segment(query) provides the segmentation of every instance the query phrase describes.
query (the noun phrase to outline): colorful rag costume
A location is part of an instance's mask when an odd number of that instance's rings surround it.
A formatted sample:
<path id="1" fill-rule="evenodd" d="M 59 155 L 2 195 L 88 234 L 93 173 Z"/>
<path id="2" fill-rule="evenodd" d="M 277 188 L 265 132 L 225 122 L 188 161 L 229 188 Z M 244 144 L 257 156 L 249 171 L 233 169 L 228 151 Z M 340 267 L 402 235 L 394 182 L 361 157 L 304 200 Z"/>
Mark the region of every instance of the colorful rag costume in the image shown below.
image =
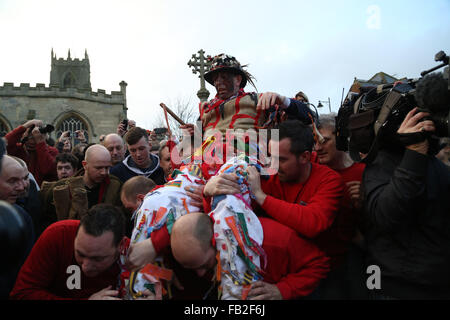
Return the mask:
<path id="1" fill-rule="evenodd" d="M 195 164 L 195 160 L 199 158 L 205 160 L 205 149 L 210 147 L 212 143 L 217 142 L 216 132 L 220 132 L 224 139 L 227 129 L 240 129 L 244 130 L 258 128 L 263 125 L 264 114 L 256 110 L 257 94 L 244 93 L 243 88 L 248 80 L 252 82 L 250 76 L 232 56 L 218 55 L 213 62 L 210 71 L 205 75 L 205 79 L 210 82 L 210 77 L 219 70 L 233 70 L 243 76 L 239 92 L 225 101 L 216 98 L 209 102 L 200 105 L 200 113 L 204 126 L 204 141 L 201 148 L 197 149 L 191 157 L 182 161 L 185 165 L 173 180 L 164 186 L 147 195 L 137 214 L 136 224 L 132 237 L 132 242 L 138 242 L 149 238 L 153 230 L 157 230 L 166 224 L 169 235 L 174 221 L 188 212 L 200 211 L 200 208 L 189 208 L 186 202 L 188 198 L 183 188 L 199 179 L 208 178 L 215 173 L 225 157 L 219 157 L 219 164 L 205 161 L 200 165 Z M 239 175 L 242 191 L 241 195 L 235 195 L 216 197 L 214 209 L 210 214 L 214 221 L 214 237 L 219 254 L 218 280 L 222 279 L 223 299 L 245 299 L 246 292 L 241 289 L 246 285 L 261 278 L 259 257 L 264 254 L 261 247 L 263 238 L 261 225 L 251 209 L 250 204 L 250 194 L 246 180 L 246 169 L 250 159 L 239 156 L 231 159 L 220 168 L 219 172 L 234 172 Z M 144 277 L 138 277 L 136 284 L 128 291 L 132 294 L 143 289 Z M 192 170 L 203 172 L 202 176 L 191 177 Z M 203 179 L 202 184 L 207 181 Z"/>
<path id="2" fill-rule="evenodd" d="M 245 300 L 252 282 L 262 279 L 260 257 L 265 265 L 265 254 L 262 248 L 263 236 L 263 230 L 260 222 L 250 206 L 251 200 L 251 193 L 246 180 L 247 174 L 246 170 L 249 165 L 249 159 L 242 154 L 229 160 L 220 168 L 219 173 L 235 173 L 239 178 L 238 182 L 241 188 L 241 193 L 233 195 L 222 195 L 213 197 L 212 204 L 212 211 L 208 214 L 214 220 L 214 240 L 218 254 L 218 262 L 216 276 L 221 283 L 219 290 L 221 294 L 221 299 L 226 300 L 240 299 Z M 255 158 L 252 163 L 256 163 Z"/>
<path id="3" fill-rule="evenodd" d="M 257 141 L 246 141 L 244 130 L 265 128 L 270 124 L 276 122 L 278 107 L 268 114 L 256 110 L 259 95 L 255 93 L 246 93 L 243 89 L 248 81 L 253 84 L 252 77 L 235 58 L 224 54 L 220 54 L 212 59 L 210 71 L 205 74 L 205 80 L 214 85 L 214 78 L 216 73 L 224 71 L 242 75 L 239 92 L 223 101 L 216 96 L 213 100 L 200 104 L 200 116 L 204 130 L 202 147 L 195 151 L 192 157 L 183 163 L 189 165 L 180 170 L 187 175 L 190 165 L 199 168 L 194 161 L 199 158 L 204 160 L 200 167 L 206 180 L 210 176 L 209 172 L 220 167 L 217 174 L 224 172 L 238 174 L 242 193 L 234 195 L 221 195 L 213 198 L 212 211 L 209 215 L 214 221 L 214 239 L 218 254 L 216 280 L 221 282 L 222 299 L 246 299 L 251 283 L 262 278 L 261 263 L 265 264 L 265 254 L 262 248 L 263 234 L 261 225 L 250 207 L 250 192 L 246 179 L 246 170 L 249 164 L 258 165 L 256 158 L 258 154 Z M 191 211 L 175 201 L 175 197 L 165 193 L 168 189 L 164 187 L 147 196 L 139 212 L 132 241 L 138 241 L 149 238 L 153 231 L 158 229 L 166 224 L 170 235 L 173 223 L 178 217 Z M 212 142 L 218 142 L 219 136 L 224 140 L 229 129 L 237 129 L 242 132 L 232 132 L 237 139 L 238 155 L 222 161 L 227 158 L 224 151 L 223 157 L 216 155 L 215 160 L 209 163 L 206 159 L 207 153 L 205 149 L 210 146 Z M 181 193 L 176 196 L 180 199 L 187 198 L 183 187 L 178 189 Z M 230 140 L 231 146 L 225 146 L 225 150 L 234 150 L 235 144 L 234 140 Z M 180 174 L 171 183 L 184 183 L 178 180 Z M 154 203 L 154 207 L 145 208 L 149 202 Z M 219 150 L 214 148 L 213 153 Z"/>
<path id="4" fill-rule="evenodd" d="M 166 225 L 170 233 L 174 222 L 181 216 L 193 212 L 201 212 L 200 208 L 193 206 L 189 204 L 189 198 L 186 193 L 185 187 L 201 185 L 206 182 L 203 178 L 201 168 L 197 165 L 189 165 L 174 171 L 172 175 L 173 179 L 161 187 L 155 189 L 146 195 L 142 204 L 133 216 L 135 223 L 131 238 L 131 244 L 140 242 L 149 238 L 153 230 L 157 230 Z M 149 289 L 157 295 L 157 298 L 161 298 L 164 293 L 162 289 L 162 285 L 161 280 L 169 281 L 172 277 L 172 272 L 164 267 L 163 262 L 161 258 L 156 258 L 159 265 L 149 264 L 137 272 L 130 272 L 123 266 L 127 255 L 128 245 L 121 251 L 122 276 L 120 288 L 122 296 L 129 299 L 134 299 L 140 296 L 144 290 Z"/>
<path id="5" fill-rule="evenodd" d="M 250 207 L 250 191 L 246 182 L 246 169 L 250 160 L 244 156 L 239 156 L 231 159 L 221 167 L 218 173 L 227 172 L 225 173 L 235 172 L 240 178 L 241 194 L 214 197 L 213 211 L 209 214 L 214 221 L 214 240 L 219 253 L 218 257 L 219 263 L 217 279 L 222 281 L 221 285 L 222 299 L 245 299 L 251 282 L 261 279 L 260 257 L 266 258 L 262 248 L 263 234 L 261 225 Z M 159 229 L 165 225 L 170 233 L 174 222 L 180 217 L 191 212 L 199 212 L 200 208 L 190 205 L 184 188 L 193 185 L 200 185 L 205 183 L 200 166 L 194 164 L 185 166 L 173 173 L 174 179 L 146 195 L 141 206 L 136 212 L 135 226 L 132 234 L 131 243 L 135 243 L 148 239 L 153 231 Z M 138 272 L 130 272 L 124 267 L 128 246 L 125 246 L 121 253 L 121 259 L 122 271 L 120 289 L 123 298 L 134 299 L 140 296 L 144 290 L 149 289 L 155 293 L 159 299 L 165 294 L 161 280 L 171 281 L 172 271 L 163 268 L 163 261 L 157 258 L 158 266 L 151 264 L 147 265 Z"/>

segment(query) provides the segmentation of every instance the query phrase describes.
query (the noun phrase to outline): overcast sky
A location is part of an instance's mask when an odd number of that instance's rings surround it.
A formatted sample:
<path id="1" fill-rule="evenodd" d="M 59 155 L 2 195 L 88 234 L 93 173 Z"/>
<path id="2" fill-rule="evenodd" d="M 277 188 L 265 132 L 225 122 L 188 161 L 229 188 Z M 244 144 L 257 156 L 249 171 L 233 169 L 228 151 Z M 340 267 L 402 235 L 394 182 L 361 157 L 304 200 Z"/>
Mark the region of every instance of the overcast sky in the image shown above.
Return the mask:
<path id="1" fill-rule="evenodd" d="M 418 77 L 421 71 L 435 66 L 434 55 L 441 49 L 450 55 L 450 0 L 410 1 L 316 1 L 306 0 L 278 1 L 260 0 L 256 1 L 172 0 L 119 1 L 87 0 L 68 1 L 62 0 L 0 0 L 0 25 L 2 44 L 0 54 L 0 83 L 13 82 L 17 86 L 21 83 L 44 83 L 49 86 L 51 49 L 60 57 L 66 58 L 70 48 L 72 58 L 83 58 L 86 48 L 90 59 L 92 90 L 103 89 L 108 92 L 120 90 L 119 81 L 127 81 L 128 118 L 136 120 L 138 125 L 151 130 L 156 118 L 162 111 L 158 104 L 163 101 L 169 106 L 178 99 L 189 100 L 197 109 L 199 82 L 198 76 L 193 74 L 187 64 L 192 55 L 202 48 L 210 55 L 225 53 L 233 55 L 243 64 L 249 64 L 248 71 L 257 79 L 256 85 L 259 92 L 272 91 L 291 96 L 300 90 L 304 91 L 313 103 L 330 98 L 333 112 L 338 110 L 343 87 L 346 93 L 355 78 L 368 79 L 380 71 L 399 77 Z M 213 87 L 206 85 L 212 98 L 215 92 Z M 326 106 L 320 113 L 329 112 Z"/>

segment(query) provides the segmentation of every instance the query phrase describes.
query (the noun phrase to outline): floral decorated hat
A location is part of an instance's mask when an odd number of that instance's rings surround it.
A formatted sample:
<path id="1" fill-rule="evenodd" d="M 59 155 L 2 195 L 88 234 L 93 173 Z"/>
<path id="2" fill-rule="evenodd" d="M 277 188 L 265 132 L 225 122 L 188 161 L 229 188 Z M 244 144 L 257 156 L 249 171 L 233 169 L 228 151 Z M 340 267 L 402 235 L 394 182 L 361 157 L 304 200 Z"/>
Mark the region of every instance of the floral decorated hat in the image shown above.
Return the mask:
<path id="1" fill-rule="evenodd" d="M 210 69 L 204 76 L 205 80 L 212 85 L 214 85 L 214 75 L 221 71 L 228 71 L 242 76 L 242 80 L 239 88 L 244 88 L 248 81 L 256 88 L 252 80 L 254 79 L 252 75 L 243 68 L 248 66 L 246 65 L 242 65 L 237 61 L 235 57 L 223 53 L 211 58 L 211 64 Z"/>

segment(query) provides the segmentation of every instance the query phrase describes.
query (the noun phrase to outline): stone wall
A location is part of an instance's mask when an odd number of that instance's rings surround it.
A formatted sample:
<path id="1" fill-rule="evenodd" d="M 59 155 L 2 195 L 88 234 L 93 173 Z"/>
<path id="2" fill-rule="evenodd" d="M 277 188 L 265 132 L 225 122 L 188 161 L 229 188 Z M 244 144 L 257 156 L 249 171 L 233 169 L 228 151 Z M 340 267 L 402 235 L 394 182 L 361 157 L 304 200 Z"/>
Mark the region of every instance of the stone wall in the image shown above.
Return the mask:
<path id="1" fill-rule="evenodd" d="M 100 89 L 96 92 L 71 88 L 62 89 L 56 86 L 47 87 L 43 84 L 37 84 L 35 88 L 23 83 L 17 88 L 11 83 L 5 83 L 0 88 L 0 119 L 10 130 L 30 119 L 39 119 L 43 120 L 45 124 L 51 124 L 57 128 L 60 123 L 65 119 L 71 116 L 76 116 L 86 124 L 89 132 L 89 142 L 98 142 L 100 135 L 116 132 L 117 126 L 120 121 L 126 117 L 126 99 L 125 94 L 120 91 L 114 91 L 107 95 L 105 91 Z M 54 133 L 51 137 L 55 138 Z"/>

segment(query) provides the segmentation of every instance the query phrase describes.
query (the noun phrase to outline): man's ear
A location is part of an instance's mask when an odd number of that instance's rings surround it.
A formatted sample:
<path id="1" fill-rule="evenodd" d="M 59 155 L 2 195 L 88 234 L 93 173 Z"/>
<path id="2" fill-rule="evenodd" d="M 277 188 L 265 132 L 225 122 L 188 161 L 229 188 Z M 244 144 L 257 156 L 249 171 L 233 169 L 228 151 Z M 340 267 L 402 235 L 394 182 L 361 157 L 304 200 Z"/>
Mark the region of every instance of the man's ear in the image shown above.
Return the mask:
<path id="1" fill-rule="evenodd" d="M 238 74 L 239 75 L 236 75 L 234 79 L 235 81 L 235 86 L 236 84 L 239 88 L 243 78 L 242 75 Z"/>
<path id="2" fill-rule="evenodd" d="M 86 168 L 87 162 L 84 160 L 82 160 L 82 165 L 85 170 Z"/>
<path id="3" fill-rule="evenodd" d="M 137 194 L 137 200 L 142 202 L 145 196 L 145 194 Z"/>
<path id="4" fill-rule="evenodd" d="M 309 151 L 305 151 L 299 156 L 299 160 L 301 164 L 306 164 L 310 162 L 311 158 L 311 152 Z"/>
<path id="5" fill-rule="evenodd" d="M 117 247 L 121 248 L 126 245 L 129 240 L 130 239 L 125 236 L 123 236 L 123 237 L 119 243 L 119 246 Z"/>

